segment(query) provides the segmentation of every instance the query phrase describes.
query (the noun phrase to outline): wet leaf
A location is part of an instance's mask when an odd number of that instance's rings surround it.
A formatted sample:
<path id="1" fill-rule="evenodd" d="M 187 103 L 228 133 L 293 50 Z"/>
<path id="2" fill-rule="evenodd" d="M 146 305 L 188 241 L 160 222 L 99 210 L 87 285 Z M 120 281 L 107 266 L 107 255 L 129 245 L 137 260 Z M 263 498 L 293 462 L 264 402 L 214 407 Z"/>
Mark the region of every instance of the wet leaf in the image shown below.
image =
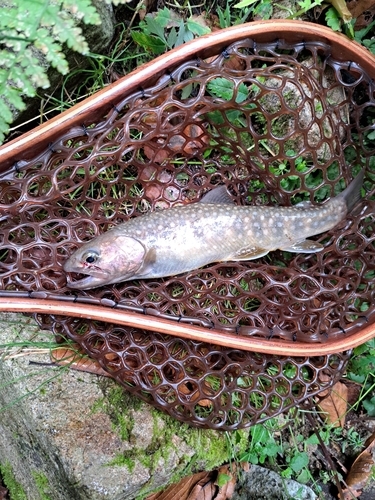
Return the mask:
<path id="1" fill-rule="evenodd" d="M 348 397 L 348 390 L 346 385 L 338 381 L 333 387 L 330 394 L 323 400 L 319 404 L 320 409 L 326 414 L 327 423 L 333 424 L 335 427 L 344 426 L 348 403 L 347 401 Z"/>
<path id="2" fill-rule="evenodd" d="M 365 444 L 366 448 L 361 453 L 354 462 L 346 479 L 347 488 L 343 491 L 342 500 L 351 500 L 353 497 L 358 498 L 361 494 L 363 489 L 366 485 L 370 478 L 372 469 L 375 464 L 372 454 L 375 446 L 375 432 L 367 440 Z"/>

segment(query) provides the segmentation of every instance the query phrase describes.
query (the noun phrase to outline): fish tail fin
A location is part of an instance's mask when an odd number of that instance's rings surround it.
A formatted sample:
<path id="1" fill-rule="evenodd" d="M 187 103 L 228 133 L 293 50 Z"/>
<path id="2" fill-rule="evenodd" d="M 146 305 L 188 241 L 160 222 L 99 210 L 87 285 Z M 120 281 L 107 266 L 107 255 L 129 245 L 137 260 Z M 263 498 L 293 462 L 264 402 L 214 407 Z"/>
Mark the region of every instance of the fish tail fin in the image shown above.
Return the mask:
<path id="1" fill-rule="evenodd" d="M 364 170 L 363 168 L 355 178 L 343 192 L 338 195 L 339 197 L 344 198 L 347 206 L 347 211 L 350 212 L 357 204 L 361 198 L 361 190 L 363 182 L 364 176 Z"/>

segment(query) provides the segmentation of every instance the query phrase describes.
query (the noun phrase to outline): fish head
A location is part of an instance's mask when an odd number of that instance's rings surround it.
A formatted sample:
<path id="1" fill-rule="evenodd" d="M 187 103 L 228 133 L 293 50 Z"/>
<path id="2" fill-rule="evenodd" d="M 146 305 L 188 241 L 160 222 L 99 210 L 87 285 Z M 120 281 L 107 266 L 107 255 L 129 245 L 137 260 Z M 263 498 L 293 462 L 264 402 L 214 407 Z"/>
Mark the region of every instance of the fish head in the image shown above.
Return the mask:
<path id="1" fill-rule="evenodd" d="M 64 264 L 63 268 L 65 272 L 84 274 L 85 278 L 75 281 L 68 280 L 67 285 L 71 288 L 84 290 L 128 280 L 132 278 L 143 265 L 146 249 L 138 240 L 129 236 L 117 235 L 110 231 L 96 238 L 91 242 L 86 243 L 72 254 Z"/>

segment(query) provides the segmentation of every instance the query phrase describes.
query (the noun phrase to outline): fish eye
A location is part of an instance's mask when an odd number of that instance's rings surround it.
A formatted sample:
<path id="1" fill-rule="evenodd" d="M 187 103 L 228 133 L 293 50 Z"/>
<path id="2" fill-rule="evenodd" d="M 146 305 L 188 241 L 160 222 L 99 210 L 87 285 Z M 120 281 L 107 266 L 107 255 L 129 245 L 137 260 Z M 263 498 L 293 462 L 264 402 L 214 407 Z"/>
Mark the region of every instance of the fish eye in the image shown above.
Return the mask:
<path id="1" fill-rule="evenodd" d="M 83 259 L 86 263 L 91 264 L 97 261 L 97 260 L 99 256 L 96 252 L 88 252 L 83 255 Z"/>

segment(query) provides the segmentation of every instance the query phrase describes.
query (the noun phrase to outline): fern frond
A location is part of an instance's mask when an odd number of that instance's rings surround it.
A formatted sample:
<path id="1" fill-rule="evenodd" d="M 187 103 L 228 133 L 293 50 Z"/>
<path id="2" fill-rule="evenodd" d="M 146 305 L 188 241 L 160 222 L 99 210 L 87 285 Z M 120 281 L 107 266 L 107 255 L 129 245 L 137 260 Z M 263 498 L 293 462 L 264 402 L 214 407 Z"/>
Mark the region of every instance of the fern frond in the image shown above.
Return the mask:
<path id="1" fill-rule="evenodd" d="M 7 0 L 7 7 L 1 10 L 0 23 L 0 42 L 4 50 L 0 50 L 0 144 L 12 121 L 12 114 L 11 109 L 24 110 L 23 96 L 34 96 L 38 87 L 47 88 L 49 84 L 46 69 L 35 55 L 35 48 L 43 53 L 47 61 L 61 73 L 66 75 L 69 69 L 65 56 L 62 52 L 62 46 L 65 42 L 68 47 L 83 54 L 88 53 L 89 49 L 81 30 L 78 24 L 81 20 L 87 24 L 100 24 L 100 17 L 92 5 L 90 0 Z"/>
<path id="2" fill-rule="evenodd" d="M 51 36 L 50 31 L 45 28 L 39 28 L 37 31 L 37 37 L 34 42 L 34 46 L 42 52 L 46 58 L 46 60 L 52 64 L 60 73 L 65 74 L 68 72 L 68 65 L 64 54 L 61 52 L 62 48 L 60 44 L 56 43 L 55 39 Z"/>
<path id="3" fill-rule="evenodd" d="M 65 9 L 72 13 L 76 18 L 81 19 L 87 24 L 100 24 L 100 18 L 95 8 L 91 4 L 91 0 L 64 0 L 62 4 L 63 9 Z"/>

